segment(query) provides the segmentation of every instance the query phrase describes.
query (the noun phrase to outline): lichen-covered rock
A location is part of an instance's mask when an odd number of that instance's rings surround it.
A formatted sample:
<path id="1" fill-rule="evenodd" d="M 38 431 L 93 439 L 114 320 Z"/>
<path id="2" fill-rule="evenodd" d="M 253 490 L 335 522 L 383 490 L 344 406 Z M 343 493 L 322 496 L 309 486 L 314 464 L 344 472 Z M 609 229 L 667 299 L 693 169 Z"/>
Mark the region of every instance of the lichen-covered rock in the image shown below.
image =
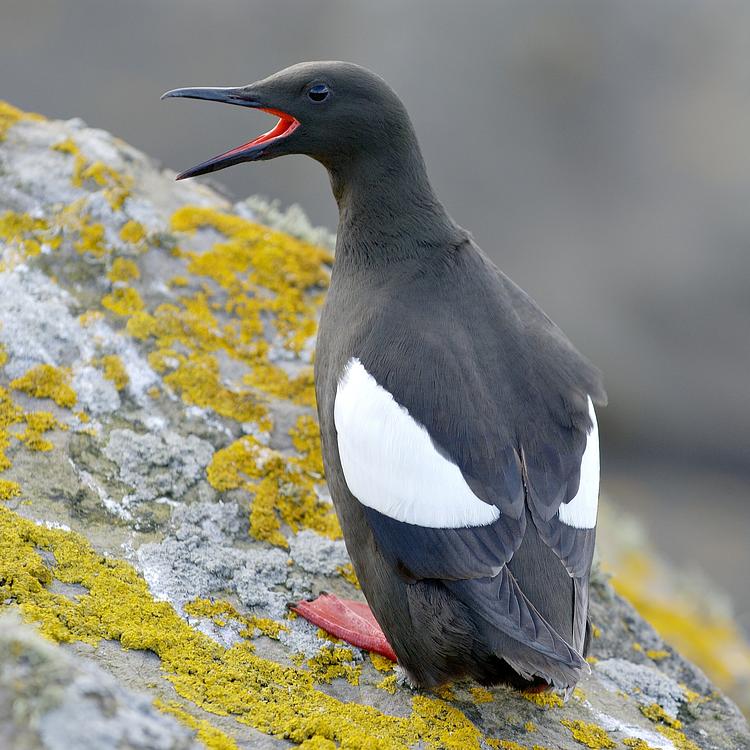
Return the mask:
<path id="1" fill-rule="evenodd" d="M 51 122 L 0 106 L 0 607 L 18 613 L 56 646 L 44 644 L 6 617 L 0 621 L 0 717 L 21 706 L 1 731 L 19 732 L 2 745 L 13 747 L 126 747 L 280 748 L 295 742 L 307 748 L 549 748 L 612 747 L 738 750 L 750 746 L 750 731 L 738 710 L 694 667 L 673 651 L 603 579 L 593 582 L 592 617 L 596 627 L 591 672 L 567 704 L 554 694 L 533 695 L 460 683 L 430 694 L 405 687 L 390 661 L 332 641 L 287 610 L 288 602 L 327 590 L 352 598 L 360 596 L 325 485 L 314 411 L 312 361 L 316 321 L 331 269 L 330 235 L 312 230 L 300 212 L 286 214 L 255 199 L 234 206 L 200 183 L 180 183 L 122 141 L 77 121 Z M 15 638 L 24 642 L 19 652 L 2 648 Z M 286 235 L 253 219 L 285 226 Z"/>
<path id="2" fill-rule="evenodd" d="M 104 748 L 129 748 L 133 750 L 197 750 L 201 746 L 182 725 L 157 710 L 147 695 L 134 693 L 121 685 L 107 672 L 89 660 L 75 659 L 72 655 L 42 639 L 31 627 L 21 624 L 17 616 L 7 613 L 0 615 L 0 747 L 16 750 L 100 750 Z"/>

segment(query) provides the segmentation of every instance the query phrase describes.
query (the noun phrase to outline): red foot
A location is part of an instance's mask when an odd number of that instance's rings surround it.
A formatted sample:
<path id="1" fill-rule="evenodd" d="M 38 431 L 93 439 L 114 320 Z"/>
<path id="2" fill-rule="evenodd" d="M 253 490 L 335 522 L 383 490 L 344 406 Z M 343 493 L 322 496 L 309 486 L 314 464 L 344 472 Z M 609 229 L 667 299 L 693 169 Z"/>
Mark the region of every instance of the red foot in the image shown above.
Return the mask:
<path id="1" fill-rule="evenodd" d="M 301 601 L 290 608 L 295 612 L 332 635 L 360 648 L 375 652 L 397 662 L 397 657 L 367 604 L 349 600 L 342 600 L 331 594 L 323 594 L 313 601 Z"/>
<path id="2" fill-rule="evenodd" d="M 534 682 L 523 690 L 530 694 L 540 694 L 545 692 L 550 689 L 550 684 L 541 678 L 536 678 Z"/>

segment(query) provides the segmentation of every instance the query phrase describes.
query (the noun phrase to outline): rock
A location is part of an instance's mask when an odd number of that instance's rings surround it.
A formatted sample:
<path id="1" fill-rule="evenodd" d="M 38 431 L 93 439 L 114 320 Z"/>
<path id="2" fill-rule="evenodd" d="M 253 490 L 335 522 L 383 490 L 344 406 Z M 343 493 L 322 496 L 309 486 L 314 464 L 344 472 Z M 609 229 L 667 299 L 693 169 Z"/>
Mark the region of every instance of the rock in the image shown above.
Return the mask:
<path id="1" fill-rule="evenodd" d="M 31 627 L 21 624 L 17 616 L 9 612 L 0 616 L 0 746 L 17 750 L 36 748 L 47 750 L 95 750 L 124 747 L 140 750 L 197 750 L 201 745 L 192 738 L 192 733 L 173 719 L 155 709 L 148 695 L 134 693 L 121 685 L 109 674 L 90 660 L 82 660 L 42 639 Z"/>
<path id="2" fill-rule="evenodd" d="M 256 199 L 235 206 L 201 183 L 177 183 L 144 155 L 105 132 L 89 129 L 81 121 L 51 122 L 0 106 L 0 599 L 3 609 L 29 623 L 23 627 L 6 615 L 0 622 L 0 728 L 9 747 L 160 747 L 271 748 L 303 743 L 306 748 L 538 748 L 615 747 L 739 750 L 750 746 L 750 732 L 740 712 L 698 669 L 679 656 L 600 576 L 592 586 L 593 670 L 566 704 L 556 695 L 528 695 L 461 682 L 433 694 L 401 685 L 391 662 L 332 642 L 286 610 L 289 602 L 324 591 L 360 598 L 324 482 L 315 418 L 311 366 L 316 320 L 333 261 L 329 251 L 306 240 L 328 243 L 331 237 L 312 229 L 299 211 L 286 214 Z M 285 227 L 294 237 L 253 221 L 253 217 Z M 32 626 L 53 643 L 40 641 Z"/>

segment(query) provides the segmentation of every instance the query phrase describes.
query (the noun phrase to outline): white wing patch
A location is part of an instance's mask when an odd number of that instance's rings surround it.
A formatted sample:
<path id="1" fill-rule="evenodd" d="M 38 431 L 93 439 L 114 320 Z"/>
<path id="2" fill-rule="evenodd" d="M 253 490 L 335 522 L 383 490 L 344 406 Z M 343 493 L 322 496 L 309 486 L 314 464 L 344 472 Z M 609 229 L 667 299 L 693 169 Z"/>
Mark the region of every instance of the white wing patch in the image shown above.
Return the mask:
<path id="1" fill-rule="evenodd" d="M 470 489 L 457 466 L 437 451 L 425 427 L 416 422 L 404 407 L 370 375 L 358 359 L 352 358 L 347 364 L 339 381 L 334 406 L 334 419 L 340 457 L 345 479 L 352 494 L 364 505 L 399 521 L 431 528 L 454 528 L 485 525 L 494 522 L 500 515 L 498 508 L 482 501 Z"/>
<path id="2" fill-rule="evenodd" d="M 593 426 L 588 436 L 585 450 L 581 461 L 579 490 L 571 502 L 561 504 L 559 510 L 559 519 L 567 525 L 581 529 L 592 528 L 596 527 L 598 504 L 600 477 L 600 465 L 598 428 L 596 416 L 591 398 L 589 396 L 589 411 Z"/>

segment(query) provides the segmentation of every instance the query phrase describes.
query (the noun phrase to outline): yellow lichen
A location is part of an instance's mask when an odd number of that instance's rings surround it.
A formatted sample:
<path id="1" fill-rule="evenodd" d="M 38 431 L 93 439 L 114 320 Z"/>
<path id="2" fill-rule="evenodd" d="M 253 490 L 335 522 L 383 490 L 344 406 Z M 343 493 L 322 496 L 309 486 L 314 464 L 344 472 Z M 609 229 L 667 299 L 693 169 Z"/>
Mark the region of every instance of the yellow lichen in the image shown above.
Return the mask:
<path id="1" fill-rule="evenodd" d="M 9 129 L 20 120 L 42 120 L 46 118 L 38 114 L 34 113 L 25 112 L 0 99 L 0 141 L 4 140 Z"/>
<path id="2" fill-rule="evenodd" d="M 176 718 L 183 724 L 196 732 L 196 737 L 205 745 L 208 750 L 239 750 L 239 746 L 232 738 L 203 719 L 198 719 L 188 712 L 176 701 L 165 702 L 158 699 L 153 702 L 159 710 Z"/>
<path id="3" fill-rule="evenodd" d="M 0 506 L 0 600 L 14 600 L 27 620 L 37 622 L 43 635 L 60 642 L 78 641 L 96 645 L 102 639 L 118 640 L 124 648 L 150 650 L 160 658 L 163 672 L 180 696 L 217 715 L 228 715 L 260 731 L 299 743 L 316 736 L 350 748 L 369 747 L 378 750 L 404 750 L 420 742 L 428 747 L 449 750 L 479 750 L 480 732 L 458 709 L 438 699 L 414 695 L 409 717 L 389 716 L 369 706 L 340 701 L 316 689 L 312 675 L 304 669 L 284 666 L 257 656 L 246 641 L 225 648 L 192 627 L 176 613 L 169 603 L 153 599 L 145 582 L 128 563 L 100 557 L 83 537 L 72 532 L 40 526 Z M 49 590 L 53 578 L 65 583 L 82 585 L 88 592 L 73 598 Z M 51 552 L 49 568 L 39 551 Z"/>
<path id="4" fill-rule="evenodd" d="M 688 703 L 692 703 L 701 702 L 708 700 L 708 699 L 702 696 L 697 692 L 690 689 L 684 684 L 680 683 L 680 687 L 682 688 L 684 695 L 685 699 Z"/>
<path id="5" fill-rule="evenodd" d="M 304 454 L 296 461 L 288 461 L 279 453 L 261 444 L 253 436 L 245 436 L 215 453 L 207 469 L 208 482 L 219 491 L 242 488 L 254 493 L 250 519 L 250 532 L 255 537 L 283 547 L 289 546 L 281 530 L 282 520 L 295 532 L 302 527 L 311 528 L 331 538 L 340 538 L 341 532 L 332 506 L 319 498 L 315 491 L 319 458 L 317 454 Z"/>
<path id="6" fill-rule="evenodd" d="M 113 262 L 112 266 L 106 277 L 113 283 L 120 282 L 125 282 L 140 279 L 140 271 L 137 264 L 133 260 L 121 257 L 117 257 Z"/>
<path id="7" fill-rule="evenodd" d="M 164 373 L 179 366 L 183 358 L 176 350 L 167 348 L 152 351 L 148 354 L 147 359 L 151 367 L 158 373 Z M 136 316 L 130 320 L 132 321 Z"/>
<path id="8" fill-rule="evenodd" d="M 376 687 L 390 693 L 391 694 L 395 694 L 397 687 L 397 678 L 396 674 L 390 674 L 377 683 L 376 682 Z"/>
<path id="9" fill-rule="evenodd" d="M 304 741 L 298 746 L 299 750 L 337 750 L 336 743 L 318 736 Z"/>
<path id="10" fill-rule="evenodd" d="M 4 140 L 7 130 L 24 116 L 24 112 L 16 108 L 4 101 L 0 99 L 0 141 Z"/>
<path id="11" fill-rule="evenodd" d="M 178 393 L 186 403 L 210 409 L 223 416 L 242 422 L 256 422 L 267 430 L 270 425 L 267 419 L 267 409 L 254 394 L 246 391 L 231 389 L 224 385 L 221 379 L 217 357 L 209 354 L 201 354 L 188 359 L 181 355 L 178 360 L 179 364 L 175 370 L 164 378 L 164 382 Z"/>
<path id="12" fill-rule="evenodd" d="M 642 739 L 638 738 L 627 738 L 622 741 L 625 746 L 634 750 L 658 750 L 652 746 Z"/>
<path id="13" fill-rule="evenodd" d="M 672 743 L 677 750 L 701 750 L 701 748 L 694 742 L 686 737 L 684 733 L 673 727 L 660 724 L 655 728 Z"/>
<path id="14" fill-rule="evenodd" d="M 236 311 L 250 327 L 257 326 L 259 313 L 264 310 L 274 314 L 276 328 L 290 349 L 298 352 L 315 331 L 315 307 L 318 300 L 306 296 L 308 290 L 327 287 L 328 277 L 323 265 L 333 260 L 327 251 L 236 216 L 201 207 L 185 206 L 172 216 L 172 229 L 178 232 L 192 232 L 201 227 L 210 227 L 225 235 L 227 242 L 217 243 L 206 253 L 187 253 L 189 271 L 212 279 L 234 298 L 228 302 L 228 309 Z"/>
<path id="15" fill-rule="evenodd" d="M 21 493 L 21 488 L 18 483 L 11 481 L 0 479 L 0 500 L 4 501 L 19 496 Z"/>
<path id="16" fill-rule="evenodd" d="M 361 586 L 358 580 L 352 564 L 351 563 L 347 563 L 336 568 L 336 569 L 340 576 L 352 585 L 359 590 L 361 590 Z"/>
<path id="17" fill-rule="evenodd" d="M 325 646 L 314 656 L 307 659 L 305 663 L 316 683 L 330 683 L 333 679 L 340 678 L 346 679 L 351 685 L 358 685 L 361 673 L 361 665 L 353 664 L 353 653 L 351 649 L 333 646 Z"/>
<path id="18" fill-rule="evenodd" d="M 313 373 L 312 368 L 307 368 L 299 375 L 291 379 L 282 369 L 269 363 L 258 360 L 254 365 L 253 370 L 242 379 L 244 383 L 264 391 L 267 395 L 288 399 L 307 406 L 314 406 L 315 402 Z M 264 356 L 268 345 L 259 341 L 257 348 L 258 357 Z"/>
<path id="19" fill-rule="evenodd" d="M 121 316 L 131 316 L 143 310 L 145 305 L 140 295 L 137 290 L 131 287 L 114 288 L 110 293 L 104 296 L 101 301 L 102 306 Z"/>
<path id="20" fill-rule="evenodd" d="M 436 687 L 432 689 L 434 693 L 444 700 L 447 701 L 454 701 L 456 698 L 455 692 L 454 694 L 452 683 L 446 683 Z"/>
<path id="21" fill-rule="evenodd" d="M 23 411 L 13 400 L 9 392 L 0 386 L 0 471 L 4 471 L 11 467 L 11 463 L 4 452 L 9 445 L 12 437 L 8 429 L 12 426 L 19 423 L 23 420 Z"/>
<path id="22" fill-rule="evenodd" d="M 670 652 L 666 650 L 662 649 L 650 649 L 645 652 L 648 657 L 653 660 L 658 662 L 664 660 L 670 656 Z"/>
<path id="23" fill-rule="evenodd" d="M 214 601 L 204 598 L 198 598 L 184 605 L 184 612 L 188 615 L 210 619 L 214 624 L 220 627 L 225 627 L 229 619 L 240 620 L 241 616 L 230 603 L 222 601 Z"/>
<path id="24" fill-rule="evenodd" d="M 591 628 L 591 633 L 593 638 L 600 638 L 602 634 L 602 632 L 600 628 L 596 625 L 592 623 Z"/>
<path id="25" fill-rule="evenodd" d="M 0 240 L 4 240 L 7 244 L 17 246 L 23 255 L 32 257 L 40 254 L 44 245 L 52 249 L 57 249 L 62 241 L 60 236 L 47 220 L 33 217 L 28 214 L 6 211 L 0 218 Z"/>
<path id="26" fill-rule="evenodd" d="M 542 692 L 525 690 L 521 695 L 527 700 L 543 708 L 558 708 L 563 706 L 564 702 L 560 695 L 549 690 Z"/>
<path id="27" fill-rule="evenodd" d="M 106 231 L 104 225 L 96 222 L 92 223 L 87 222 L 82 216 L 78 229 L 79 237 L 73 244 L 76 251 L 80 254 L 89 254 L 99 259 L 108 253 L 108 248 L 106 241 Z"/>
<path id="28" fill-rule="evenodd" d="M 132 177 L 120 174 L 117 170 L 101 161 L 90 161 L 81 151 L 78 145 L 70 137 L 52 146 L 53 150 L 72 156 L 74 160 L 71 181 L 74 186 L 79 188 L 90 187 L 104 187 L 103 194 L 113 210 L 120 210 L 129 195 L 134 182 Z"/>
<path id="29" fill-rule="evenodd" d="M 301 415 L 289 432 L 293 445 L 300 455 L 295 461 L 298 466 L 314 479 L 323 480 L 324 471 L 318 423 L 309 415 Z"/>
<path id="30" fill-rule="evenodd" d="M 324 266 L 332 260 L 328 252 L 236 216 L 201 207 L 186 206 L 172 216 L 172 231 L 191 233 L 200 228 L 211 228 L 225 236 L 205 252 L 178 251 L 176 257 L 183 258 L 194 279 L 205 279 L 196 292 L 181 294 L 175 302 L 147 310 L 134 291 L 117 289 L 102 299 L 102 305 L 129 317 L 125 330 L 147 346 L 150 366 L 164 375 L 164 383 L 188 404 L 212 410 L 226 418 L 253 425 L 252 435 L 266 433 L 272 429 L 265 398 L 279 396 L 310 407 L 315 404 L 312 368 L 307 365 L 292 376 L 271 360 L 268 326 L 279 336 L 272 346 L 282 345 L 295 354 L 311 339 L 328 274 Z M 288 546 L 281 525 L 285 524 L 294 532 L 305 526 L 337 539 L 341 533 L 332 507 L 317 496 L 316 485 L 324 481 L 318 428 L 314 418 L 301 417 L 290 434 L 299 455 L 288 458 L 263 447 L 256 438 L 245 438 L 218 451 L 209 470 L 209 480 L 218 489 L 244 489 L 254 494 L 249 526 L 252 536 L 280 546 Z M 246 371 L 239 382 L 225 383 L 219 363 L 227 356 Z M 186 278 L 174 277 L 173 287 L 185 286 Z"/>
<path id="31" fill-rule="evenodd" d="M 113 210 L 118 210 L 122 209 L 124 202 L 129 196 L 134 182 L 131 177 L 122 175 L 110 166 L 100 161 L 88 162 L 80 153 L 76 158 L 72 182 L 77 187 L 83 187 L 90 182 L 97 186 L 104 188 L 104 195 Z"/>
<path id="32" fill-rule="evenodd" d="M 105 378 L 114 384 L 115 387 L 119 392 L 126 388 L 129 383 L 129 377 L 123 361 L 118 355 L 113 354 L 103 356 L 98 360 L 98 364 L 103 368 L 103 373 Z"/>
<path id="33" fill-rule="evenodd" d="M 72 138 L 69 137 L 51 146 L 51 149 L 58 152 L 75 156 L 77 154 L 81 152 L 79 148 Z"/>
<path id="34" fill-rule="evenodd" d="M 494 750 L 528 750 L 526 746 L 511 740 L 507 740 L 491 738 L 487 740 L 487 744 Z"/>
<path id="35" fill-rule="evenodd" d="M 370 659 L 373 666 L 376 670 L 385 673 L 390 672 L 394 669 L 395 663 L 390 659 L 375 652 L 369 652 Z"/>
<path id="36" fill-rule="evenodd" d="M 256 633 L 277 639 L 282 631 L 288 631 L 288 627 L 284 623 L 280 623 L 268 618 L 263 618 L 252 615 L 243 615 L 229 602 L 221 600 L 212 600 L 204 598 L 198 598 L 184 605 L 185 614 L 209 619 L 219 627 L 225 627 L 231 619 L 244 626 L 243 635 L 250 638 L 255 637 Z"/>
<path id="37" fill-rule="evenodd" d="M 531 721 L 527 721 L 524 725 L 524 729 L 527 733 L 531 733 L 535 732 L 537 728 L 535 724 Z"/>
<path id="38" fill-rule="evenodd" d="M 489 703 L 493 701 L 494 697 L 492 693 L 485 688 L 477 686 L 469 689 L 473 699 L 477 703 Z"/>
<path id="39" fill-rule="evenodd" d="M 653 722 L 661 722 L 676 729 L 680 729 L 682 725 L 681 721 L 671 716 L 657 703 L 653 703 L 646 706 L 640 706 L 641 713 Z"/>
<path id="40" fill-rule="evenodd" d="M 124 225 L 120 231 L 120 238 L 125 242 L 131 244 L 140 244 L 146 237 L 146 231 L 142 224 L 134 220 L 129 220 Z"/>
<path id="41" fill-rule="evenodd" d="M 493 738 L 489 738 L 485 741 L 487 745 L 494 750 L 529 750 L 527 746 L 521 744 L 511 740 L 505 740 Z M 531 750 L 549 750 L 549 749 L 535 743 L 530 749 Z"/>
<path id="42" fill-rule="evenodd" d="M 43 437 L 43 433 L 47 432 L 60 425 L 54 415 L 49 412 L 32 412 L 24 415 L 27 426 L 24 432 L 18 435 L 18 440 L 26 444 L 29 449 L 39 451 L 51 451 L 54 445 Z"/>
<path id="43" fill-rule="evenodd" d="M 606 748 L 615 748 L 616 744 L 602 727 L 592 723 L 587 723 L 580 720 L 562 720 L 561 724 L 570 730 L 573 737 L 577 742 L 595 750 Z"/>
<path id="44" fill-rule="evenodd" d="M 68 370 L 57 368 L 51 365 L 45 364 L 33 368 L 20 377 L 11 381 L 10 386 L 15 389 L 20 390 L 36 398 L 50 398 L 59 406 L 69 408 L 73 407 L 77 400 L 76 393 L 69 384 L 70 374 Z"/>
<path id="45" fill-rule="evenodd" d="M 274 639 L 278 639 L 281 632 L 287 632 L 289 627 L 270 618 L 264 618 L 255 616 L 251 616 L 247 618 L 249 632 L 254 630 L 261 634 Z"/>
<path id="46" fill-rule="evenodd" d="M 443 700 L 421 696 L 417 696 L 412 699 L 412 709 L 424 722 L 424 730 L 423 739 L 430 747 L 443 747 L 447 750 L 468 750 L 479 746 L 480 734 L 476 727 L 456 708 Z"/>
<path id="47" fill-rule="evenodd" d="M 317 628 L 316 635 L 319 639 L 327 641 L 334 644 L 343 644 L 344 641 L 328 632 L 322 628 Z"/>

